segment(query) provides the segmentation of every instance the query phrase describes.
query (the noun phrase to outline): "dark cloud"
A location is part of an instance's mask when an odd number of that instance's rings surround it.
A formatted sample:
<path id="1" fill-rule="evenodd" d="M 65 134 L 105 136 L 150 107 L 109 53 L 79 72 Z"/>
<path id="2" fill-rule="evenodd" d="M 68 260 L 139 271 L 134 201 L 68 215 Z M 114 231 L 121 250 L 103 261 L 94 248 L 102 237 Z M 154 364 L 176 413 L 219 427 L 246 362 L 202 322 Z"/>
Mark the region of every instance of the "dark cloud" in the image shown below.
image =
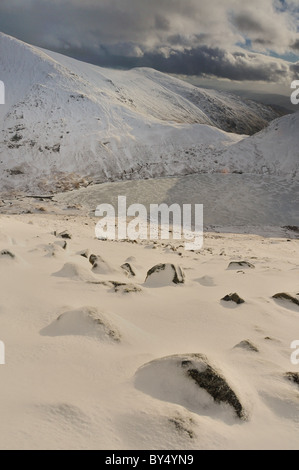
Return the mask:
<path id="1" fill-rule="evenodd" d="M 295 63 L 290 66 L 290 69 L 293 73 L 293 77 L 294 79 L 298 79 L 299 75 L 299 62 Z"/>
<path id="2" fill-rule="evenodd" d="M 230 53 L 218 48 L 210 48 L 204 46 L 197 48 L 182 52 L 173 52 L 167 57 L 155 54 L 146 54 L 144 58 L 148 64 L 159 66 L 158 69 L 169 73 L 180 73 L 183 69 L 186 75 L 211 75 L 236 80 L 250 80 L 255 81 L 259 80 L 266 81 L 278 81 L 288 77 L 289 69 L 287 65 L 283 66 L 274 59 L 265 61 L 259 56 L 255 54 L 249 54 L 237 52 L 235 53 Z M 139 60 L 142 64 L 143 59 Z"/>
<path id="3" fill-rule="evenodd" d="M 266 58 L 258 54 L 242 52 L 237 52 L 229 53 L 219 48 L 209 48 L 204 46 L 193 49 L 180 51 L 170 50 L 167 55 L 158 51 L 147 52 L 143 51 L 138 58 L 135 54 L 121 53 L 122 44 L 119 48 L 115 46 L 115 54 L 111 54 L 111 48 L 102 47 L 97 54 L 91 52 L 86 56 L 86 52 L 78 49 L 71 49 L 68 54 L 104 67 L 119 67 L 123 68 L 144 67 L 149 67 L 154 68 L 163 72 L 174 74 L 181 74 L 184 70 L 184 74 L 192 76 L 203 76 L 210 75 L 240 81 L 262 81 L 269 82 L 290 81 L 298 71 L 298 66 L 295 64 L 289 64 L 286 62 L 278 61 L 274 58 Z"/>
<path id="4" fill-rule="evenodd" d="M 171 27 L 170 23 L 166 16 L 158 15 L 156 15 L 155 18 L 155 29 L 165 31 L 170 31 Z"/>
<path id="5" fill-rule="evenodd" d="M 261 23 L 256 19 L 250 16 L 249 14 L 241 13 L 242 14 L 235 15 L 233 18 L 233 23 L 238 29 L 247 33 L 253 32 L 256 33 L 263 33 L 264 29 Z"/>
<path id="6" fill-rule="evenodd" d="M 288 63 L 267 55 L 270 49 L 279 55 L 291 51 L 299 51 L 299 36 L 296 28 L 299 18 L 297 7 L 298 0 L 285 0 L 281 3 L 276 0 L 252 0 L 248 3 L 233 0 L 133 0 L 51 0 L 0 0 L 0 30 L 33 44 L 63 53 L 103 66 L 124 67 L 147 66 L 167 72 L 191 75 L 211 75 L 238 80 L 258 80 L 271 81 L 288 80 L 294 71 Z M 251 44 L 259 53 L 251 53 L 240 47 L 248 48 Z"/>
<path id="7" fill-rule="evenodd" d="M 292 49 L 296 51 L 299 51 L 299 39 L 297 39 L 291 46 Z"/>

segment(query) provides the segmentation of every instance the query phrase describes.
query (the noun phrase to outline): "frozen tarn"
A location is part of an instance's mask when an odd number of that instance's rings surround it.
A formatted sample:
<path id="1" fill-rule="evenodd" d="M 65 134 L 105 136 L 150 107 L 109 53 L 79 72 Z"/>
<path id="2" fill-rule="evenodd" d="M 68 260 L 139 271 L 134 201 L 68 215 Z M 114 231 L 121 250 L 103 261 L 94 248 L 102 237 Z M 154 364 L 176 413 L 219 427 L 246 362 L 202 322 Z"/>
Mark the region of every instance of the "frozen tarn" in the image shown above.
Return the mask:
<path id="1" fill-rule="evenodd" d="M 84 206 L 86 213 L 92 214 L 100 201 L 117 207 L 118 195 L 127 195 L 127 204 L 133 204 L 137 201 L 149 210 L 150 204 L 158 204 L 165 203 L 169 205 L 176 203 L 181 205 L 186 204 L 204 204 L 204 226 L 229 226 L 238 227 L 260 226 L 281 227 L 287 225 L 299 226 L 298 206 L 299 202 L 299 185 L 296 179 L 274 176 L 223 174 L 197 174 L 188 176 L 116 183 L 108 183 L 94 186 L 65 194 L 56 195 L 55 199 L 66 204 L 80 204 Z"/>

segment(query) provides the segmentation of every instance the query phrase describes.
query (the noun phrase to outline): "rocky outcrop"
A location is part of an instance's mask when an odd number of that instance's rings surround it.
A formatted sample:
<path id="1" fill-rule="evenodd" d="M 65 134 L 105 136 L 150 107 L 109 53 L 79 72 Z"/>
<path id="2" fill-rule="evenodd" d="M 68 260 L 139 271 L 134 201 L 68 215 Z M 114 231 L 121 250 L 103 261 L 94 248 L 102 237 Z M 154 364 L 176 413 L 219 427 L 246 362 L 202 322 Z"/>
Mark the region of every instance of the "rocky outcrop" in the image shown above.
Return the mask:
<path id="1" fill-rule="evenodd" d="M 296 305 L 299 306 L 299 299 L 287 293 L 278 293 L 273 296 L 274 299 L 279 300 L 291 302 Z"/>
<path id="2" fill-rule="evenodd" d="M 96 255 L 92 254 L 89 258 L 89 261 L 92 265 L 92 272 L 98 274 L 109 274 L 114 272 L 115 271 L 100 255 Z"/>
<path id="3" fill-rule="evenodd" d="M 136 274 L 130 263 L 126 263 L 128 262 L 124 263 L 121 267 L 121 268 L 125 273 L 128 277 L 135 277 L 136 275 Z"/>
<path id="4" fill-rule="evenodd" d="M 233 348 L 236 349 L 242 349 L 253 352 L 258 353 L 259 351 L 257 347 L 248 340 L 243 340 L 245 341 L 242 341 Z"/>
<path id="5" fill-rule="evenodd" d="M 231 301 L 234 302 L 239 305 L 245 303 L 245 302 L 237 293 L 233 293 L 233 294 L 226 295 L 225 297 L 221 299 L 222 301 L 229 302 Z"/>
<path id="6" fill-rule="evenodd" d="M 185 280 L 185 276 L 183 271 L 180 266 L 177 266 L 173 264 L 159 264 L 148 270 L 145 282 L 146 286 L 151 287 L 157 287 L 175 284 L 176 285 L 180 284 L 184 284 Z"/>
<path id="7" fill-rule="evenodd" d="M 157 398 L 167 401 L 177 403 L 199 413 L 201 409 L 206 409 L 214 404 L 223 405 L 228 405 L 227 408 L 231 408 L 239 419 L 247 420 L 247 413 L 239 398 L 223 374 L 217 368 L 213 366 L 205 355 L 199 354 L 187 354 L 185 355 L 174 355 L 155 360 L 142 366 L 137 372 L 135 378 L 135 384 L 137 388 Z M 221 406 L 218 410 L 220 415 L 224 412 L 225 407 Z M 196 388 L 197 386 L 198 394 L 196 394 Z"/>

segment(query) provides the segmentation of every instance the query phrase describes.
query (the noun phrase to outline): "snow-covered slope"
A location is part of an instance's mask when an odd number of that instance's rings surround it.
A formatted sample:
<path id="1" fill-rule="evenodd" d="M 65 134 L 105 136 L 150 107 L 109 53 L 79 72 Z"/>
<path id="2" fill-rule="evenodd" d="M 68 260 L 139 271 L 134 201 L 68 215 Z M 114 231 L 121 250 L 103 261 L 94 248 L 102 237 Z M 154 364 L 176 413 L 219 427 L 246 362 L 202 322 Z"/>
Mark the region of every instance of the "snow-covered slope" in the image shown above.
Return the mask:
<path id="1" fill-rule="evenodd" d="M 150 69 L 136 69 L 129 71 L 117 71 L 98 67 L 28 45 L 4 34 L 0 34 L 0 79 L 6 84 L 6 105 L 0 107 L 0 181 L 1 189 L 60 190 L 78 186 L 90 180 L 100 181 L 180 174 L 202 171 L 219 171 L 218 158 L 228 146 L 239 141 L 241 136 L 227 133 L 218 128 L 250 132 L 265 125 L 276 116 L 271 109 L 250 102 L 246 104 L 231 95 L 198 89 L 189 84 Z"/>
<path id="2" fill-rule="evenodd" d="M 205 249 L 194 253 L 185 251 L 180 240 L 130 243 L 96 240 L 94 230 L 94 218 L 49 214 L 47 205 L 47 213 L 1 217 L 0 248 L 0 339 L 5 343 L 6 365 L 0 365 L 1 390 L 0 411 L 0 449 L 107 450 L 163 450 L 165 456 L 177 450 L 226 450 L 299 449 L 298 432 L 299 401 L 298 364 L 291 362 L 291 356 L 297 361 L 299 353 L 290 346 L 298 337 L 298 246 L 299 240 L 218 233 L 205 233 Z M 185 273 L 185 284 L 149 286 L 145 281 L 148 271 L 161 263 L 179 265 Z M 107 258 L 115 272 L 108 274 L 94 273 L 89 260 L 79 255 L 84 250 Z M 63 250 L 54 232 L 66 230 L 73 235 Z M 240 304 L 220 300 L 235 291 L 246 303 Z M 119 266 L 129 262 L 137 274 L 129 279 Z M 277 300 L 272 296 L 281 292 L 289 293 L 295 301 Z M 125 286 L 117 293 L 109 281 Z M 254 265 L 255 269 L 244 268 L 244 260 Z M 228 269 L 232 261 L 238 265 L 237 269 Z M 84 272 L 96 279 L 90 283 Z M 56 275 L 64 269 L 63 277 Z"/>
<path id="3" fill-rule="evenodd" d="M 256 173 L 267 174 L 299 176 L 299 112 L 294 114 L 285 116 L 272 122 L 266 129 L 255 135 L 243 140 L 229 149 L 221 156 L 221 160 L 226 167 L 228 171 L 241 171 L 249 173 Z"/>

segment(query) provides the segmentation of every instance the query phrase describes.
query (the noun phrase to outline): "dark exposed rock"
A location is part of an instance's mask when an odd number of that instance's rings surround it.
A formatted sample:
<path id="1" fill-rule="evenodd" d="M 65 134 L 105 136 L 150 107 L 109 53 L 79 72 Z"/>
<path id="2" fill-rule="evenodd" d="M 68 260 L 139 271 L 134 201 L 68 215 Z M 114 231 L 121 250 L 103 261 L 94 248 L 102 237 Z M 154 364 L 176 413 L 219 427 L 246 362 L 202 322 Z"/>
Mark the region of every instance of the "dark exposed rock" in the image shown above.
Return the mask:
<path id="1" fill-rule="evenodd" d="M 62 231 L 64 232 L 61 232 L 57 234 L 56 235 L 56 231 L 55 234 L 54 232 L 55 236 L 65 239 L 72 239 L 72 238 L 71 234 L 67 231 Z"/>
<path id="2" fill-rule="evenodd" d="M 63 250 L 66 250 L 67 246 L 67 242 L 64 240 L 60 241 L 55 242 L 55 244 L 56 246 L 60 246 Z"/>
<path id="3" fill-rule="evenodd" d="M 60 144 L 57 144 L 52 147 L 52 151 L 55 152 L 59 153 L 60 151 L 60 146 L 61 148 Z"/>
<path id="4" fill-rule="evenodd" d="M 113 286 L 112 282 L 108 281 L 88 281 L 88 284 L 99 285 L 107 287 L 111 287 Z"/>
<path id="5" fill-rule="evenodd" d="M 201 413 L 201 404 L 205 408 L 214 402 L 218 404 L 225 404 L 230 406 L 234 411 L 238 418 L 245 420 L 248 418 L 246 411 L 236 393 L 235 393 L 222 373 L 213 366 L 205 355 L 199 354 L 187 354 L 183 355 L 175 355 L 162 358 L 152 361 L 139 368 L 136 374 L 135 384 L 138 389 L 156 398 L 182 405 L 190 409 L 194 412 Z M 205 391 L 214 400 L 211 400 L 201 391 Z M 198 388 L 198 395 L 194 386 Z M 219 411 L 222 415 L 223 407 Z M 187 382 L 182 386 L 184 380 Z"/>
<path id="6" fill-rule="evenodd" d="M 0 253 L 1 256 L 11 257 L 9 258 L 13 259 L 15 258 L 15 255 L 9 251 L 7 250 L 2 250 Z"/>
<path id="7" fill-rule="evenodd" d="M 23 139 L 22 135 L 21 135 L 17 133 L 10 139 L 12 142 L 18 142 Z"/>
<path id="8" fill-rule="evenodd" d="M 117 283 L 113 282 L 112 284 L 114 285 L 114 291 L 116 292 L 120 292 L 125 294 L 132 293 L 137 293 L 142 291 L 143 290 L 139 287 L 133 284 L 127 284 Z"/>
<path id="9" fill-rule="evenodd" d="M 289 301 L 293 303 L 298 306 L 299 306 L 299 301 L 298 299 L 294 297 L 289 294 L 285 293 L 278 293 L 273 296 L 274 299 L 279 300 L 284 300 Z"/>
<path id="10" fill-rule="evenodd" d="M 284 226 L 283 228 L 288 230 L 290 231 L 299 232 L 299 227 L 297 226 Z"/>
<path id="11" fill-rule="evenodd" d="M 10 169 L 9 172 L 10 175 L 13 176 L 23 175 L 24 173 L 21 169 L 17 168 L 12 168 L 14 169 Z"/>
<path id="12" fill-rule="evenodd" d="M 259 352 L 258 348 L 254 345 L 248 340 L 244 340 L 235 346 L 234 349 L 237 348 L 244 349 L 253 352 L 257 353 Z"/>
<path id="13" fill-rule="evenodd" d="M 89 284 L 100 285 L 111 288 L 117 293 L 119 292 L 127 294 L 128 293 L 138 293 L 143 291 L 140 287 L 133 284 L 129 284 L 116 281 L 89 281 Z"/>
<path id="14" fill-rule="evenodd" d="M 295 372 L 287 372 L 285 376 L 285 378 L 293 383 L 296 383 L 294 384 L 299 385 L 299 373 Z"/>
<path id="15" fill-rule="evenodd" d="M 131 263 L 125 263 L 120 267 L 124 270 L 128 277 L 135 277 L 136 275 L 131 265 L 129 264 Z"/>
<path id="16" fill-rule="evenodd" d="M 153 275 L 161 274 L 165 274 L 167 275 L 165 276 L 170 278 L 163 281 L 167 281 L 167 283 L 182 284 L 185 282 L 185 276 L 180 266 L 176 266 L 173 264 L 159 264 L 151 268 L 147 273 L 146 282 L 148 282 Z M 169 272 L 169 277 L 168 275 Z"/>
<path id="17" fill-rule="evenodd" d="M 115 270 L 99 255 L 92 254 L 89 258 L 89 262 L 91 263 L 92 267 L 92 271 L 97 274 L 110 274 L 114 272 Z"/>
<path id="18" fill-rule="evenodd" d="M 191 418 L 187 420 L 179 417 L 177 417 L 169 419 L 169 423 L 171 423 L 180 434 L 184 434 L 188 436 L 191 440 L 195 437 L 194 433 L 192 429 L 193 422 Z"/>
<path id="19" fill-rule="evenodd" d="M 223 298 L 220 300 L 228 302 L 231 301 L 232 301 L 239 305 L 245 303 L 245 302 L 237 293 L 234 293 L 227 295 Z"/>
<path id="20" fill-rule="evenodd" d="M 96 255 L 92 254 L 91 254 L 89 258 L 89 262 L 90 262 L 93 267 L 96 262 L 98 257 Z"/>
<path id="21" fill-rule="evenodd" d="M 245 415 L 243 408 L 238 398 L 226 381 L 224 377 L 207 362 L 207 358 L 203 356 L 201 358 L 205 361 L 206 365 L 206 369 L 203 371 L 199 370 L 196 368 L 192 368 L 192 364 L 186 367 L 186 365 L 183 366 L 186 371 L 187 375 L 194 380 L 197 385 L 205 390 L 212 396 L 216 403 L 226 403 L 233 407 L 237 415 L 240 419 L 244 419 Z"/>
<path id="22" fill-rule="evenodd" d="M 255 268 L 255 266 L 249 262 L 245 261 L 234 261 L 229 263 L 228 269 L 239 269 L 240 267 L 244 268 L 248 268 L 253 269 Z"/>
<path id="23" fill-rule="evenodd" d="M 78 253 L 79 255 L 87 259 L 89 258 L 89 251 L 87 248 L 86 250 L 82 250 L 82 251 Z"/>

